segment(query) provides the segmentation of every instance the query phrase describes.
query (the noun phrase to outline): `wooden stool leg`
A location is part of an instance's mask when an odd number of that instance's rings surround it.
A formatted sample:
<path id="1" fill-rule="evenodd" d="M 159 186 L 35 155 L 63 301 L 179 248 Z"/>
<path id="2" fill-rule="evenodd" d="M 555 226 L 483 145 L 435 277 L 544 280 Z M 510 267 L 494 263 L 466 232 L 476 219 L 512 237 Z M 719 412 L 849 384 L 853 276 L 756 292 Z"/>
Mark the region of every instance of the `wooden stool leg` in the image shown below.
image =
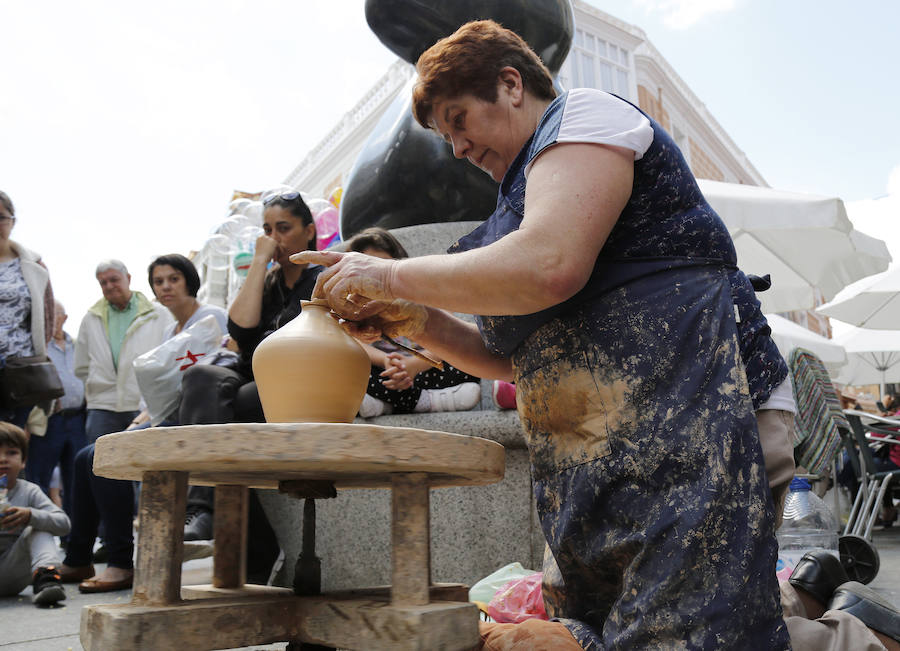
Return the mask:
<path id="1" fill-rule="evenodd" d="M 140 529 L 134 581 L 133 603 L 162 605 L 180 602 L 181 572 L 183 553 L 183 533 L 185 514 L 188 473 L 172 471 L 149 471 L 143 473 L 140 501 Z"/>
<path id="2" fill-rule="evenodd" d="M 213 568 L 213 586 L 220 588 L 238 588 L 246 584 L 246 560 L 249 489 L 241 485 L 219 485 L 215 488 L 214 511 L 214 545 Z"/>
<path id="3" fill-rule="evenodd" d="M 392 576 L 391 599 L 393 606 L 425 605 L 429 603 L 430 569 L 430 513 L 428 480 L 426 473 L 406 473 L 392 475 Z"/>

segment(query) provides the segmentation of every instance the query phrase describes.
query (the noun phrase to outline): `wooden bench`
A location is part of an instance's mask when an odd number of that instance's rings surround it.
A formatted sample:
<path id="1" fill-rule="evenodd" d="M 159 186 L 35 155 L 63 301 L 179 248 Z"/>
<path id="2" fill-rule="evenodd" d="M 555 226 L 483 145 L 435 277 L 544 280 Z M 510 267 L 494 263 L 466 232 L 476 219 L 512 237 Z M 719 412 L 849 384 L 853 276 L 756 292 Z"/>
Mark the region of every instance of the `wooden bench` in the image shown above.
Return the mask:
<path id="1" fill-rule="evenodd" d="M 459 584 L 433 585 L 430 573 L 430 488 L 490 484 L 501 480 L 504 472 L 504 447 L 489 440 L 429 430 L 361 424 L 302 423 L 205 425 L 159 428 L 111 434 L 97 439 L 93 471 L 103 477 L 143 481 L 133 598 L 129 604 L 87 606 L 82 613 L 80 640 L 88 651 L 112 649 L 221 649 L 283 641 L 355 649 L 467 649 L 478 642 L 476 606 L 467 602 L 467 587 Z M 249 488 L 276 488 L 297 497 L 320 498 L 351 488 L 389 488 L 392 492 L 392 585 L 320 595 L 308 580 L 301 596 L 285 588 L 245 585 L 245 551 L 248 493 Z M 187 484 L 216 485 L 214 528 L 215 545 L 213 585 L 181 588 L 182 541 Z"/>

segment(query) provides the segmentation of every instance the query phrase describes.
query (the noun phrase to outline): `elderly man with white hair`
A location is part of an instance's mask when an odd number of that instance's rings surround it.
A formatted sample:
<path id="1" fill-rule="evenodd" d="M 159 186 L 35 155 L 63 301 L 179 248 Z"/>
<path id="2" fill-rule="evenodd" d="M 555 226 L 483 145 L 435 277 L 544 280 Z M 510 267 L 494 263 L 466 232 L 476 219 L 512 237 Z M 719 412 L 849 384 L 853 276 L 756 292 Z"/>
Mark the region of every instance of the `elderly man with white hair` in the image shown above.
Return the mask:
<path id="1" fill-rule="evenodd" d="M 162 343 L 165 330 L 172 320 L 168 310 L 158 304 L 154 304 L 141 293 L 130 289 L 130 275 L 122 261 L 112 259 L 101 262 L 96 269 L 96 277 L 104 296 L 89 309 L 81 323 L 75 348 L 75 374 L 84 381 L 87 412 L 85 432 L 88 443 L 93 443 L 100 435 L 125 430 L 138 414 L 141 397 L 133 367 L 134 359 Z"/>

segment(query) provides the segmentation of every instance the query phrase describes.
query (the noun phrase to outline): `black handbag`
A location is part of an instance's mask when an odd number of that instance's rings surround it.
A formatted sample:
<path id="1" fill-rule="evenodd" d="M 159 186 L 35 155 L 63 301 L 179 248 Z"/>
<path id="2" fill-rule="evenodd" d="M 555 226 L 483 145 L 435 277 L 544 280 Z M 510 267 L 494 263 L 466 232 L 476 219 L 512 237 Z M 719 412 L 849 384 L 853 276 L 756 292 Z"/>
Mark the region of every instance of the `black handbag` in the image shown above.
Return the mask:
<path id="1" fill-rule="evenodd" d="M 45 355 L 6 358 L 5 364 L 0 371 L 0 401 L 6 408 L 31 406 L 63 396 L 65 392 L 59 375 L 52 361 Z"/>

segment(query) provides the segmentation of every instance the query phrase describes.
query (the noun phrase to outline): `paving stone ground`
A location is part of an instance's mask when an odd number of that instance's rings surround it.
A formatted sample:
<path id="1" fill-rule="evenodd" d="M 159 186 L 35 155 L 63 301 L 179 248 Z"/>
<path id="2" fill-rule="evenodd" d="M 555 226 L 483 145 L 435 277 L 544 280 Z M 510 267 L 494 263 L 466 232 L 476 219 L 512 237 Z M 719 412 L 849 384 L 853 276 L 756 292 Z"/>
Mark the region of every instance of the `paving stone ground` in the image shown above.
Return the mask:
<path id="1" fill-rule="evenodd" d="M 0 598 L 0 651 L 82 651 L 79 639 L 80 616 L 82 606 L 105 603 L 120 603 L 130 601 L 131 590 L 101 594 L 80 594 L 76 585 L 66 586 L 67 598 L 62 607 L 47 609 L 39 609 L 32 605 L 30 588 L 16 598 Z M 879 574 L 869 585 L 886 597 L 900 609 L 900 522 L 888 529 L 876 528 L 873 532 L 873 542 L 879 554 L 881 564 Z M 183 565 L 183 585 L 211 583 L 212 562 L 211 557 L 189 561 Z M 245 647 L 244 650 L 265 651 L 284 650 L 285 644 Z"/>

